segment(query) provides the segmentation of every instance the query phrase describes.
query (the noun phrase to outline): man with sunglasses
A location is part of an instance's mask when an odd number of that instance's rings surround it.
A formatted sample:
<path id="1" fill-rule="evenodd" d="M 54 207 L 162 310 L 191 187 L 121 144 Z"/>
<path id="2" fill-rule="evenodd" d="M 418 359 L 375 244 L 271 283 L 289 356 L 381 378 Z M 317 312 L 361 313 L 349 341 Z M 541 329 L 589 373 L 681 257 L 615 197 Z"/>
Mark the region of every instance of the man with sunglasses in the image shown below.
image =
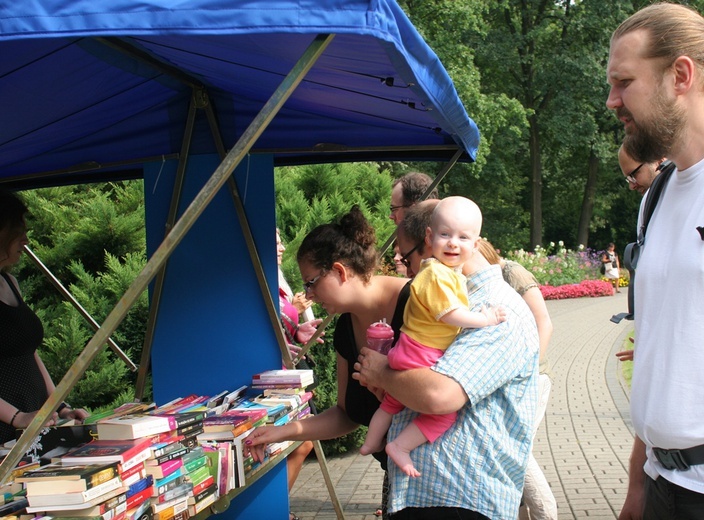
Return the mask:
<path id="1" fill-rule="evenodd" d="M 665 161 L 665 157 L 653 162 L 646 163 L 637 161 L 628 154 L 622 144 L 618 151 L 618 157 L 619 165 L 630 190 L 638 191 L 642 196 L 646 193 L 653 181 L 658 174 L 660 165 Z"/>

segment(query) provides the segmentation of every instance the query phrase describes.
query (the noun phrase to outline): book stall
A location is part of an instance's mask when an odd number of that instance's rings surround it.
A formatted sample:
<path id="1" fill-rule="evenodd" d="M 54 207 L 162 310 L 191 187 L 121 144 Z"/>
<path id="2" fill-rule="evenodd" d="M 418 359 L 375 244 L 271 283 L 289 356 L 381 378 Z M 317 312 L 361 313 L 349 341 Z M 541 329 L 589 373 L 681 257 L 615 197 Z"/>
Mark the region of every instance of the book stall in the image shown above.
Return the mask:
<path id="1" fill-rule="evenodd" d="M 289 517 L 285 457 L 293 446 L 272 447 L 269 463 L 250 468 L 238 450 L 243 431 L 262 420 L 254 410 L 228 408 L 210 416 L 230 394 L 269 370 L 294 366 L 279 321 L 275 235 L 276 225 L 274 170 L 278 166 L 359 161 L 441 161 L 447 165 L 436 175 L 436 184 L 457 161 L 474 162 L 480 134 L 466 112 L 445 69 L 394 0 L 257 1 L 193 0 L 176 4 L 163 0 L 114 0 L 107 5 L 99 2 L 44 0 L 40 2 L 9 2 L 0 18 L 0 91 L 11 93 L 14 102 L 5 108 L 0 147 L 0 188 L 16 190 L 80 183 L 143 179 L 148 260 L 0 465 L 0 480 L 3 514 L 28 520 L 52 511 L 80 518 L 202 518 L 217 512 L 222 520 Z M 149 374 L 155 407 L 123 414 L 133 402 L 87 425 L 48 429 L 42 427 L 107 344 L 136 300 L 149 291 L 149 320 L 136 385 L 137 406 L 142 406 Z M 251 408 L 304 400 L 303 394 L 265 395 L 238 396 Z M 345 518 L 330 479 L 319 441 L 313 444 L 338 518 Z M 163 417 L 154 412 L 191 398 L 207 400 L 190 416 L 184 408 Z M 85 451 L 60 454 L 47 449 L 57 438 Z M 32 450 L 52 468 L 18 466 Z M 77 474 L 57 462 L 67 454 L 82 471 Z M 124 453 L 113 453 L 109 462 L 94 452 L 113 451 L 124 441 Z M 250 417 L 244 427 L 228 421 L 239 415 Z M 146 450 L 137 439 L 160 439 Z M 52 492 L 56 480 L 69 492 Z"/>
<path id="2" fill-rule="evenodd" d="M 13 473 L 14 481 L 6 488 L 0 516 L 11 515 L 24 508 L 21 518 L 48 517 L 59 519 L 77 518 L 101 520 L 185 520 L 192 517 L 205 518 L 213 512 L 225 511 L 241 491 L 286 457 L 297 443 L 287 442 L 268 445 L 265 462 L 255 463 L 242 447 L 243 440 L 258 426 L 269 424 L 278 425 L 297 420 L 303 420 L 310 415 L 311 386 L 314 381 L 313 370 L 269 370 L 253 376 L 251 385 L 209 396 L 189 395 L 158 406 L 154 404 L 128 403 L 112 411 L 91 416 L 80 426 L 70 425 L 47 428 L 40 452 L 33 451 Z M 87 435 L 53 435 L 55 443 L 50 443 L 50 434 L 67 428 L 83 430 Z"/>

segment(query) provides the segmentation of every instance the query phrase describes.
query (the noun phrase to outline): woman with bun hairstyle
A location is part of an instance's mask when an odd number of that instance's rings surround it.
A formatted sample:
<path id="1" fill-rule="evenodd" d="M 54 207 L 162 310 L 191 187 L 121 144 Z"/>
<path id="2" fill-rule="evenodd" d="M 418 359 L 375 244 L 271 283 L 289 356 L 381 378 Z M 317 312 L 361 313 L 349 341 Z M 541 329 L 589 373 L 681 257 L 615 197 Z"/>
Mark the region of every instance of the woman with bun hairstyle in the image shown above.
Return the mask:
<path id="1" fill-rule="evenodd" d="M 380 402 L 376 395 L 350 376 L 360 351 L 366 344 L 366 330 L 372 324 L 384 319 L 394 328 L 396 341 L 403 319 L 403 313 L 409 292 L 407 280 L 399 277 L 375 275 L 379 260 L 376 248 L 376 233 L 358 207 L 354 206 L 339 222 L 321 225 L 312 230 L 304 239 L 298 251 L 297 258 L 307 297 L 321 306 L 330 314 L 340 314 L 332 342 L 337 353 L 337 382 L 338 392 L 336 405 L 313 417 L 279 426 L 264 426 L 256 429 L 244 442 L 256 461 L 263 460 L 267 444 L 285 440 L 298 441 L 333 439 L 352 432 L 361 425 L 368 425 Z M 382 451 L 375 455 L 386 468 L 386 454 Z"/>

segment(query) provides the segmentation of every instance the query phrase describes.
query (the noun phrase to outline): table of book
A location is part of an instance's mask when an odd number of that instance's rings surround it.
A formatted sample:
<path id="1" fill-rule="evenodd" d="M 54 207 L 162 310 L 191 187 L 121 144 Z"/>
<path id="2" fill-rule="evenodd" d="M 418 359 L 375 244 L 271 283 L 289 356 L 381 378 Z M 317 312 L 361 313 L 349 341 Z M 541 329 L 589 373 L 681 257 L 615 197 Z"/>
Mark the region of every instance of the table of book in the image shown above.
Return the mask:
<path id="1" fill-rule="evenodd" d="M 285 391 L 256 374 L 250 389 L 245 386 L 233 392 L 223 392 L 214 397 L 193 395 L 175 400 L 159 407 L 152 404 L 128 403 L 79 427 L 86 439 L 97 436 L 96 440 L 73 447 L 59 446 L 44 454 L 43 461 L 51 457 L 52 465 L 32 468 L 15 480 L 25 483 L 30 512 L 43 512 L 57 519 L 67 515 L 94 520 L 144 520 L 143 514 L 151 512 L 157 520 L 202 519 L 226 511 L 232 501 L 285 459 L 301 443 L 289 442 L 267 447 L 271 455 L 263 462 L 249 466 L 242 450 L 243 439 L 257 426 L 264 424 L 284 424 L 289 421 L 304 419 L 310 412 L 311 393 L 304 390 L 305 385 Z M 112 472 L 96 482 L 98 469 L 81 473 L 76 466 L 98 465 L 104 475 L 109 465 Z M 65 479 L 86 480 L 82 488 L 67 487 Z M 166 507 L 171 503 L 184 507 L 187 500 L 188 505 L 185 513 L 174 505 L 175 513 Z M 77 475 L 68 477 L 61 472 L 72 465 Z M 95 511 L 99 507 L 100 515 L 85 516 L 80 509 Z M 246 396 L 248 389 L 265 392 L 255 397 Z M 177 481 L 167 486 L 168 476 L 175 471 Z M 309 372 L 312 380 L 312 371 L 269 371 L 287 373 L 288 379 L 296 372 Z M 201 471 L 201 478 L 194 477 L 198 467 Z M 217 470 L 210 469 L 214 460 Z M 138 493 L 140 502 L 133 499 Z"/>

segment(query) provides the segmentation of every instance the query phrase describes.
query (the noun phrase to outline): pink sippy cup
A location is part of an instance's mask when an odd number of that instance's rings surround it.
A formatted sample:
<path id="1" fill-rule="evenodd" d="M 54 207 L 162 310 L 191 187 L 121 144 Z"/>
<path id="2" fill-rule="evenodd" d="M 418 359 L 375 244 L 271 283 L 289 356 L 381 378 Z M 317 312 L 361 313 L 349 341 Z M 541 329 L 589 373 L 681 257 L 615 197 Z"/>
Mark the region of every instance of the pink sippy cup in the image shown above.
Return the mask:
<path id="1" fill-rule="evenodd" d="M 392 346 L 394 338 L 394 330 L 388 325 L 384 319 L 369 326 L 366 332 L 367 340 L 367 344 L 369 348 L 386 355 Z"/>

